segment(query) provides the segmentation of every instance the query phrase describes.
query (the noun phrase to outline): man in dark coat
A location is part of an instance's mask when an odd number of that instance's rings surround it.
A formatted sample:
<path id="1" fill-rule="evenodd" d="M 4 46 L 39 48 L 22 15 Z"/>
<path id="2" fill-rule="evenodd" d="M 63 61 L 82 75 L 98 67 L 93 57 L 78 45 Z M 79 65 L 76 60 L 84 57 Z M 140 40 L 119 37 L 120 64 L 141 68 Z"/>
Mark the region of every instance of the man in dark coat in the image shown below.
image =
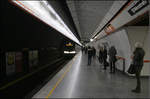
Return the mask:
<path id="1" fill-rule="evenodd" d="M 134 65 L 136 70 L 134 71 L 136 71 L 135 75 L 137 80 L 137 85 L 135 89 L 131 91 L 133 92 L 140 93 L 141 92 L 141 88 L 140 75 L 143 65 L 143 61 L 145 53 L 145 52 L 142 47 L 142 44 L 138 42 L 135 44 L 135 49 L 133 53 L 133 65 Z"/>
<path id="2" fill-rule="evenodd" d="M 107 50 L 105 46 L 103 49 L 103 50 L 102 54 L 104 67 L 104 70 L 106 70 L 107 65 L 108 67 L 107 60 Z"/>
<path id="3" fill-rule="evenodd" d="M 116 50 L 114 46 L 111 46 L 110 50 L 109 48 L 109 54 L 108 52 L 109 56 L 110 68 L 110 73 L 115 73 L 115 63 L 117 59 L 116 58 L 117 51 Z"/>
<path id="4" fill-rule="evenodd" d="M 93 52 L 91 47 L 89 45 L 87 52 L 88 50 L 88 65 L 92 64 L 91 63 L 91 60 Z"/>
<path id="5" fill-rule="evenodd" d="M 81 48 L 82 52 L 83 55 L 84 49 L 83 45 Z"/>
<path id="6" fill-rule="evenodd" d="M 96 50 L 93 46 L 92 49 L 92 54 L 94 60 L 96 55 Z"/>
<path id="7" fill-rule="evenodd" d="M 102 65 L 103 61 L 102 52 L 102 47 L 100 46 L 99 55 L 98 59 L 99 57 L 99 61 Z"/>

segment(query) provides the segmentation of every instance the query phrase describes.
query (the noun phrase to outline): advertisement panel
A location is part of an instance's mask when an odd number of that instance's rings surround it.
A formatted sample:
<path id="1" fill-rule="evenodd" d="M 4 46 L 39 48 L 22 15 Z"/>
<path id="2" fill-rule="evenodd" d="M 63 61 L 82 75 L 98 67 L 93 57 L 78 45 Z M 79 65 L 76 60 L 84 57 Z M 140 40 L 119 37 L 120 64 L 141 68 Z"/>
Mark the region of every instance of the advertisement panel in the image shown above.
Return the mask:
<path id="1" fill-rule="evenodd" d="M 33 67 L 33 51 L 29 51 L 29 66 L 30 68 Z"/>
<path id="2" fill-rule="evenodd" d="M 37 66 L 38 64 L 38 52 L 39 51 L 35 50 L 33 52 L 33 66 Z"/>
<path id="3" fill-rule="evenodd" d="M 6 55 L 6 75 L 10 75 L 15 73 L 15 52 L 7 52 Z"/>
<path id="4" fill-rule="evenodd" d="M 108 24 L 105 28 L 104 30 L 106 34 L 110 34 L 111 32 L 115 31 L 115 28 L 110 24 Z"/>
<path id="5" fill-rule="evenodd" d="M 36 50 L 32 51 L 29 51 L 29 66 L 31 67 L 39 65 L 38 64 L 38 51 Z"/>
<path id="6" fill-rule="evenodd" d="M 15 58 L 16 70 L 17 74 L 18 72 L 22 72 L 22 61 L 23 63 L 22 58 L 22 53 L 20 52 L 16 52 Z"/>

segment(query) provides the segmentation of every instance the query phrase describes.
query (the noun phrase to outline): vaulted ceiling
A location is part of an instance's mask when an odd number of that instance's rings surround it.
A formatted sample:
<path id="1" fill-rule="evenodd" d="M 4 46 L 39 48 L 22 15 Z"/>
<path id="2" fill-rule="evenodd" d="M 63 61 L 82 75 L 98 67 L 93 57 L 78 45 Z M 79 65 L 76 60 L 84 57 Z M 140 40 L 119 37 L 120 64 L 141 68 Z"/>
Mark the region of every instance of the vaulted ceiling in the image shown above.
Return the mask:
<path id="1" fill-rule="evenodd" d="M 113 3 L 116 0 L 107 0 L 109 1 L 105 0 L 106 1 L 102 0 L 79 0 L 81 1 L 77 0 L 67 0 L 67 4 L 71 13 L 73 19 L 77 29 L 82 41 L 89 41 L 92 36 L 94 32 L 98 27 L 101 22 L 111 7 Z"/>

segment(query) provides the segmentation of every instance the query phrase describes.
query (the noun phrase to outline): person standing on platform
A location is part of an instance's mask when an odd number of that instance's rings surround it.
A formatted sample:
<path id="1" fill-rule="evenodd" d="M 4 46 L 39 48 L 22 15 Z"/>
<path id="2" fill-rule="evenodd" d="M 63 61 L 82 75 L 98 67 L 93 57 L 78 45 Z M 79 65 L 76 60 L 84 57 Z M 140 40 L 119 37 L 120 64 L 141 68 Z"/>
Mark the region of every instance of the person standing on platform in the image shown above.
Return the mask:
<path id="1" fill-rule="evenodd" d="M 85 50 L 85 54 L 89 53 L 88 52 L 88 47 L 86 45 Z"/>
<path id="2" fill-rule="evenodd" d="M 82 45 L 81 49 L 83 55 L 84 52 L 84 47 Z"/>
<path id="3" fill-rule="evenodd" d="M 104 70 L 106 70 L 108 65 L 107 58 L 107 50 L 105 45 L 103 48 L 103 50 L 102 54 L 103 60 Z"/>
<path id="4" fill-rule="evenodd" d="M 137 82 L 137 85 L 135 89 L 133 90 L 132 91 L 132 92 L 139 93 L 141 92 L 141 86 L 140 75 L 143 65 L 143 61 L 145 54 L 145 52 L 142 47 L 142 44 L 138 42 L 136 42 L 135 45 L 135 49 L 133 53 L 133 64 L 135 67 L 135 74 Z"/>
<path id="5" fill-rule="evenodd" d="M 113 46 L 111 46 L 109 50 L 109 54 L 108 52 L 109 56 L 110 68 L 110 73 L 115 73 L 115 68 L 116 70 L 115 65 L 116 60 L 117 62 L 116 56 L 117 52 L 115 47 Z"/>
<path id="6" fill-rule="evenodd" d="M 89 46 L 87 50 L 88 50 L 88 65 L 91 65 L 92 53 L 92 48 Z"/>
<path id="7" fill-rule="evenodd" d="M 103 59 L 102 54 L 102 47 L 100 45 L 99 56 L 99 61 L 101 65 L 103 62 L 103 61 L 102 57 Z"/>
<path id="8" fill-rule="evenodd" d="M 96 50 L 93 46 L 92 49 L 92 54 L 94 60 L 96 55 Z"/>

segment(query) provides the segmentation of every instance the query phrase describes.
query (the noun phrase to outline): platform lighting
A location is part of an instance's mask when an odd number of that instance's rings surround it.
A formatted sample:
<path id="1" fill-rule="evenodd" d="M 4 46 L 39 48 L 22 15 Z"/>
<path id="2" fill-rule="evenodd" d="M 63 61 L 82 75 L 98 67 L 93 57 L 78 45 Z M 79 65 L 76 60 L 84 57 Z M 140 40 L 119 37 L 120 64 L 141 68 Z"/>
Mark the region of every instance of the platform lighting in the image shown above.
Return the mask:
<path id="1" fill-rule="evenodd" d="M 38 1 L 31 0 L 33 1 L 28 0 L 24 1 L 26 0 L 13 0 L 11 1 L 24 9 L 28 12 L 44 22 L 58 31 L 78 44 L 81 46 L 82 45 L 79 41 L 67 26 L 60 17 L 55 11 L 52 7 L 48 2 L 47 0 L 36 0 Z"/>
<path id="2" fill-rule="evenodd" d="M 75 54 L 77 52 L 75 51 L 64 51 L 64 54 Z"/>
<path id="3" fill-rule="evenodd" d="M 64 51 L 65 54 L 69 54 L 69 51 Z"/>
<path id="4" fill-rule="evenodd" d="M 70 51 L 71 54 L 75 54 L 77 52 L 75 51 Z"/>
<path id="5" fill-rule="evenodd" d="M 93 40 L 94 39 L 90 39 L 91 43 Z"/>

